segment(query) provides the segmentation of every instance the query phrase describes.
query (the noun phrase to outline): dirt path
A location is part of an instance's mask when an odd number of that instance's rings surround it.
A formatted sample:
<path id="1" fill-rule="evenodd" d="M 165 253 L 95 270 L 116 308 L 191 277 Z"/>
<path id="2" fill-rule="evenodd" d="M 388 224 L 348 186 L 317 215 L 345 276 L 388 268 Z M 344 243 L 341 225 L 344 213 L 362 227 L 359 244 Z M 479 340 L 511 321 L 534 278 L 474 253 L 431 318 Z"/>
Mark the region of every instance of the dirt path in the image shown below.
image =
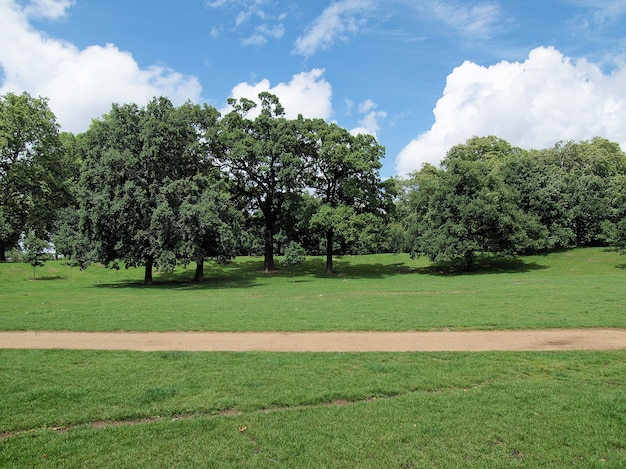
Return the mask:
<path id="1" fill-rule="evenodd" d="M 419 351 L 546 351 L 569 350 L 613 350 L 626 349 L 626 329 L 551 329 L 545 330 L 397 332 L 306 332 L 302 333 L 270 332 L 257 333 L 253 332 L 233 333 L 207 332 L 172 332 L 154 333 L 120 332 L 89 333 L 85 332 L 0 332 L 0 348 L 111 350 L 160 351 L 264 351 L 287 352 L 356 352 L 375 351 L 396 352 Z"/>

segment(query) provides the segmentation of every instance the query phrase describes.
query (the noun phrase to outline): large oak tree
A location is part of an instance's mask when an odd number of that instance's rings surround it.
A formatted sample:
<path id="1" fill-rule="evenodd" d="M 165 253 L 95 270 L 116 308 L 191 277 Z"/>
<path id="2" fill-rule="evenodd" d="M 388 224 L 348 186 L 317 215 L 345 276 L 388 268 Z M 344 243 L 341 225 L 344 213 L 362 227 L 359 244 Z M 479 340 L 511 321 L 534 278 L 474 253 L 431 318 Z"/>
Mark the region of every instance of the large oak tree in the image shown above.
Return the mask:
<path id="1" fill-rule="evenodd" d="M 325 235 L 326 247 L 326 273 L 333 273 L 333 252 L 334 242 L 337 234 L 346 242 L 353 227 L 367 214 L 375 213 L 383 217 L 391 204 L 388 197 L 390 187 L 382 182 L 379 176 L 384 150 L 371 135 L 360 134 L 355 136 L 335 124 L 329 124 L 322 120 L 313 120 L 308 123 L 308 140 L 312 145 L 310 169 L 310 183 L 321 205 L 311 222 L 322 229 Z"/>
<path id="2" fill-rule="evenodd" d="M 503 255 L 515 255 L 526 250 L 542 248 L 546 234 L 545 229 L 536 217 L 526 213 L 519 208 L 515 194 L 504 182 L 499 172 L 500 162 L 513 150 L 508 143 L 495 137 L 474 137 L 465 144 L 453 147 L 443 161 L 441 170 L 428 165 L 415 175 L 417 189 L 412 196 L 412 203 L 415 210 L 414 224 L 411 228 L 413 253 L 427 255 L 431 261 L 464 262 L 468 270 L 473 270 L 476 253 L 491 253 Z"/>
<path id="3" fill-rule="evenodd" d="M 289 199 L 303 190 L 305 181 L 306 153 L 299 134 L 298 121 L 285 119 L 284 109 L 276 96 L 263 91 L 258 96 L 260 103 L 260 112 L 254 119 L 248 116 L 258 104 L 244 97 L 240 100 L 230 99 L 229 103 L 234 109 L 221 120 L 223 149 L 220 159 L 222 169 L 232 179 L 234 190 L 239 197 L 246 212 L 250 214 L 259 213 L 263 227 L 264 260 L 263 271 L 268 272 L 275 271 L 274 252 L 274 237 L 279 231 L 280 216 Z"/>
<path id="4" fill-rule="evenodd" d="M 204 161 L 212 132 L 209 127 L 216 124 L 218 113 L 214 109 L 186 104 L 177 108 L 166 98 L 154 98 L 142 109 L 134 104 L 114 105 L 109 113 L 94 122 L 86 134 L 86 151 L 83 171 L 81 200 L 82 228 L 92 248 L 91 259 L 116 267 L 121 260 L 128 266 L 145 266 L 144 284 L 151 284 L 153 265 L 170 268 L 175 262 L 178 252 L 173 240 L 177 238 L 162 231 L 171 225 L 163 223 L 164 198 L 162 192 L 176 181 L 192 178 L 202 171 L 208 171 L 208 164 Z M 197 255 L 193 260 L 202 261 Z"/>

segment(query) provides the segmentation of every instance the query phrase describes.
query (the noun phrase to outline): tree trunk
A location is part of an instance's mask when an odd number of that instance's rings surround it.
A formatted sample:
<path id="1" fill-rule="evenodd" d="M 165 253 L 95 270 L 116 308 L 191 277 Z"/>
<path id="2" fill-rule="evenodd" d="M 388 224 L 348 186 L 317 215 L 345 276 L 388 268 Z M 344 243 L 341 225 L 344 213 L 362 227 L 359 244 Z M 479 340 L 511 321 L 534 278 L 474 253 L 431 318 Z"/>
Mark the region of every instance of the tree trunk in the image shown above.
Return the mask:
<path id="1" fill-rule="evenodd" d="M 466 270 L 471 273 L 474 269 L 474 252 L 472 251 L 468 251 L 465 255 L 466 265 Z"/>
<path id="2" fill-rule="evenodd" d="M 272 227 L 267 225 L 266 224 L 264 235 L 264 265 L 263 272 L 274 272 L 275 268 L 273 250 L 273 240 Z"/>
<path id="3" fill-rule="evenodd" d="M 152 273 L 153 263 L 153 258 L 148 258 L 150 259 L 146 259 L 145 266 L 144 285 L 152 285 L 153 281 Z"/>
<path id="4" fill-rule="evenodd" d="M 334 233 L 333 228 L 329 228 L 326 233 L 326 274 L 333 274 L 333 237 Z"/>
<path id="5" fill-rule="evenodd" d="M 196 265 L 196 269 L 194 278 L 194 282 L 195 282 L 199 283 L 204 281 L 204 260 L 199 260 Z"/>
<path id="6" fill-rule="evenodd" d="M 0 240 L 0 262 L 6 262 L 6 257 L 5 253 L 6 245 L 4 241 L 2 240 Z"/>

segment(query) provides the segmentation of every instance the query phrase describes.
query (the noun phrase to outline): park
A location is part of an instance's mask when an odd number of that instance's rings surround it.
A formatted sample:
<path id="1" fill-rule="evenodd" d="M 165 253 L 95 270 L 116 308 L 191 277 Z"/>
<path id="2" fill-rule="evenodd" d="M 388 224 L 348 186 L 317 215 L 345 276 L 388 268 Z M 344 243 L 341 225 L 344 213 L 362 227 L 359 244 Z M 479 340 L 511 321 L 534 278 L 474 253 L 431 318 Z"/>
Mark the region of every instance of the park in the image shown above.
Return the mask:
<path id="1" fill-rule="evenodd" d="M 259 93 L 259 103 L 247 99 L 229 100 L 232 110 L 223 116 L 212 106 L 187 103 L 178 107 L 163 96 L 144 104 L 115 104 L 83 134 L 61 133 L 45 99 L 9 93 L 0 99 L 0 382 L 0 467 L 329 467 L 392 468 L 447 467 L 626 467 L 626 346 L 626 289 L 626 156 L 618 144 L 599 137 L 580 142 L 559 142 L 547 149 L 521 149 L 496 136 L 474 137 L 449 149 L 439 168 L 428 164 L 404 178 L 381 178 L 379 171 L 385 150 L 372 135 L 356 134 L 320 119 L 287 119 L 276 95 Z"/>

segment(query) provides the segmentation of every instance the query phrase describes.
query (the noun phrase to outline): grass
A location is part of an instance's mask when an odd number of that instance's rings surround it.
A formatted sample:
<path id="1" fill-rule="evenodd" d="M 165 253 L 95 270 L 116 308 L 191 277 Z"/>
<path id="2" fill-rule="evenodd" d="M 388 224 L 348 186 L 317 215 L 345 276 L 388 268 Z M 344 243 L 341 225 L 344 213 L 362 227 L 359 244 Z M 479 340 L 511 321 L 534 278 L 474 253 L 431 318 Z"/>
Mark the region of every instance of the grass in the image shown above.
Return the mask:
<path id="1" fill-rule="evenodd" d="M 347 354 L 205 353 L 164 353 L 1 350 L 0 356 L 3 399 L 0 403 L 0 467 L 341 467 L 390 468 L 427 467 L 623 467 L 626 462 L 626 352 L 510 353 L 351 353 Z"/>
<path id="2" fill-rule="evenodd" d="M 430 467 L 483 468 L 553 467 L 626 468 L 626 352 L 444 353 L 247 353 L 123 352 L 48 350 L 0 350 L 0 467 L 64 467 L 367 468 L 413 468 Z M 311 258 L 296 271 L 262 275 L 260 259 L 242 258 L 227 267 L 210 267 L 205 285 L 191 284 L 192 270 L 157 276 L 154 287 L 141 286 L 141 269 L 111 271 L 95 266 L 83 272 L 59 262 L 47 262 L 33 282 L 29 265 L 0 263 L 0 330 L 162 331 L 169 330 L 398 330 L 578 327 L 626 327 L 626 261 L 614 252 L 594 247 L 508 260 L 485 258 L 472 274 L 399 256 L 340 257 L 336 276 L 323 275 L 323 260 Z"/>
<path id="3" fill-rule="evenodd" d="M 142 269 L 113 271 L 97 266 L 81 271 L 59 262 L 49 262 L 39 270 L 39 280 L 31 280 L 30 266 L 22 264 L 0 264 L 0 330 L 160 331 L 177 330 L 247 331 L 372 330 L 493 329 L 580 327 L 626 327 L 626 291 L 626 260 L 613 251 L 600 248 L 588 248 L 509 260 L 484 258 L 475 273 L 467 274 L 446 266 L 431 267 L 423 260 L 412 260 L 406 255 L 347 256 L 336 259 L 337 275 L 323 275 L 323 260 L 314 257 L 298 267 L 295 278 L 290 271 L 270 275 L 260 272 L 261 262 L 259 258 L 240 258 L 228 267 L 212 265 L 206 270 L 207 282 L 199 286 L 191 282 L 192 269 L 156 275 L 156 286 L 141 286 Z"/>

